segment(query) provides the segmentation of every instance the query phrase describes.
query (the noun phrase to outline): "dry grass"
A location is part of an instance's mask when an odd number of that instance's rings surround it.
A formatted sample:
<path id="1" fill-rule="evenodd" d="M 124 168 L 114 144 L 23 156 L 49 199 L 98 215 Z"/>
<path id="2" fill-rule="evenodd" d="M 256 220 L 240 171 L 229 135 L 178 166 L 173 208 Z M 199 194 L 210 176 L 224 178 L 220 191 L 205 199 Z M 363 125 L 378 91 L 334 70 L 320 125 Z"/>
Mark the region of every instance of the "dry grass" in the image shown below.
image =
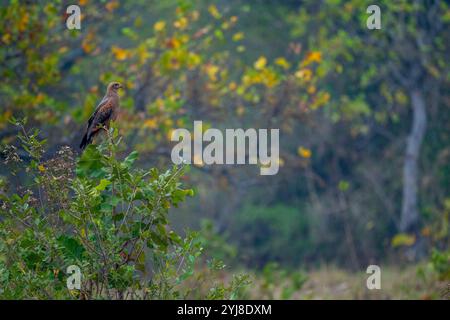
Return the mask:
<path id="1" fill-rule="evenodd" d="M 396 267 L 385 267 L 381 266 L 381 290 L 369 290 L 366 286 L 366 280 L 369 275 L 364 272 L 354 273 L 333 267 L 323 267 L 319 269 L 308 273 L 308 279 L 301 289 L 294 292 L 289 299 L 300 299 L 304 300 L 315 299 L 337 299 L 341 300 L 356 299 L 365 299 L 369 300 L 382 299 L 449 299 L 450 282 L 446 281 L 439 281 L 434 274 L 428 274 L 419 277 L 417 269 L 424 266 L 416 265 L 402 268 Z M 266 299 L 272 297 L 280 300 L 282 289 L 287 283 L 282 283 L 279 285 L 264 287 L 264 280 L 254 275 L 252 288 L 248 292 L 250 299 Z"/>

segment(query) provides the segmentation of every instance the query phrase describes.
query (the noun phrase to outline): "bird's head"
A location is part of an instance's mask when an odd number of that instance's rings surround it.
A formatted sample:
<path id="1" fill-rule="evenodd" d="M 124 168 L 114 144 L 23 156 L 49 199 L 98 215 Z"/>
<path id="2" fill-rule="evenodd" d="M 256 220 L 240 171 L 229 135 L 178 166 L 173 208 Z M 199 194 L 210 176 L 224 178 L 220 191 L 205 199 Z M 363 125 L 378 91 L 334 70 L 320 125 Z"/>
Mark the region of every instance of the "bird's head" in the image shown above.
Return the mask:
<path id="1" fill-rule="evenodd" d="M 109 84 L 107 88 L 107 93 L 117 93 L 119 89 L 123 88 L 121 84 L 118 82 L 113 82 L 109 83 Z"/>

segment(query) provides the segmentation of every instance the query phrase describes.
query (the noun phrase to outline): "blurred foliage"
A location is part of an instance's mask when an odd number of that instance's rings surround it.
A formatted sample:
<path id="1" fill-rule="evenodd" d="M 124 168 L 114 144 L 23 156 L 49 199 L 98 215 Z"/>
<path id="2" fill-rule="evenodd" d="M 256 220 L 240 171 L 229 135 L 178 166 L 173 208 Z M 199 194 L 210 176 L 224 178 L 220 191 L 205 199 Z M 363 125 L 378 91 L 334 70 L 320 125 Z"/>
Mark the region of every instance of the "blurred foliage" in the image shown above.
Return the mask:
<path id="1" fill-rule="evenodd" d="M 261 290 L 261 296 L 267 299 L 281 299 L 286 300 L 292 298 L 293 293 L 300 291 L 303 286 L 308 279 L 306 274 L 301 271 L 289 272 L 280 268 L 279 264 L 272 262 L 263 267 L 261 280 L 262 279 L 260 286 Z M 277 291 L 280 291 L 279 296 L 277 296 Z"/>
<path id="2" fill-rule="evenodd" d="M 237 249 L 236 245 L 231 244 L 227 242 L 228 235 L 223 235 L 218 233 L 214 226 L 214 222 L 204 218 L 201 222 L 201 227 L 199 231 L 199 240 L 202 244 L 204 251 L 204 256 L 210 256 L 221 261 L 227 261 L 232 262 L 236 257 L 237 253 Z"/>
<path id="3" fill-rule="evenodd" d="M 311 223 L 305 215 L 299 213 L 298 208 L 279 205 L 273 207 L 264 207 L 246 206 L 236 217 L 232 229 L 232 239 L 240 239 L 234 243 L 239 246 L 243 257 L 248 264 L 263 266 L 268 263 L 275 261 L 282 261 L 291 265 L 296 265 L 305 260 L 307 255 L 311 253 L 310 249 L 314 247 L 312 236 L 309 229 Z"/>

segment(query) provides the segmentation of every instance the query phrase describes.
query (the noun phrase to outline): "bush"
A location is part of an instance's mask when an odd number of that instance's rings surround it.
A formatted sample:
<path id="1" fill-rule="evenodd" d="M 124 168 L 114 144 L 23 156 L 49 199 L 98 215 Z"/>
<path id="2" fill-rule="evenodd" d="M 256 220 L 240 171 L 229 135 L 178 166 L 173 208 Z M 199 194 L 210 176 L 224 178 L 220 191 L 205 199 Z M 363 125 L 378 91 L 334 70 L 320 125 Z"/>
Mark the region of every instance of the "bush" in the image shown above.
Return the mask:
<path id="1" fill-rule="evenodd" d="M 203 250 L 195 232 L 188 232 L 184 238 L 172 231 L 167 216 L 169 208 L 174 207 L 193 194 L 192 190 L 183 188 L 179 180 L 184 171 L 184 167 L 174 167 L 161 174 L 154 168 L 148 170 L 136 169 L 134 165 L 139 154 L 132 152 L 122 161 L 117 159 L 117 151 L 120 141 L 116 131 L 112 129 L 108 132 L 108 138 L 99 146 L 90 145 L 76 163 L 70 148 L 63 148 L 54 159 L 44 162 L 42 158 L 45 142 L 38 139 L 38 131 L 31 134 L 25 131 L 24 124 L 17 122 L 22 131 L 19 137 L 30 159 L 24 170 L 33 183 L 27 188 L 20 187 L 14 190 L 0 190 L 0 298 L 7 299 L 127 299 L 234 298 L 247 282 L 246 276 L 236 276 L 229 285 L 215 283 L 209 274 L 196 274 L 195 263 Z M 69 290 L 67 286 L 69 277 L 68 266 L 77 266 L 81 272 L 81 288 Z M 9 147 L 5 157 L 10 166 L 20 166 L 24 163 L 14 147 Z M 190 290 L 188 283 L 192 285 L 192 281 L 212 282 L 212 286 L 202 292 Z M 213 263 L 211 273 L 218 269 L 218 263 Z"/>
<path id="2" fill-rule="evenodd" d="M 281 269 L 278 263 L 270 262 L 262 269 L 261 278 L 261 282 L 259 287 L 260 295 L 268 299 L 281 299 L 285 300 L 294 298 L 293 296 L 296 292 L 300 291 L 308 279 L 307 275 L 302 271 L 289 271 Z M 278 292 L 279 296 L 276 295 Z"/>

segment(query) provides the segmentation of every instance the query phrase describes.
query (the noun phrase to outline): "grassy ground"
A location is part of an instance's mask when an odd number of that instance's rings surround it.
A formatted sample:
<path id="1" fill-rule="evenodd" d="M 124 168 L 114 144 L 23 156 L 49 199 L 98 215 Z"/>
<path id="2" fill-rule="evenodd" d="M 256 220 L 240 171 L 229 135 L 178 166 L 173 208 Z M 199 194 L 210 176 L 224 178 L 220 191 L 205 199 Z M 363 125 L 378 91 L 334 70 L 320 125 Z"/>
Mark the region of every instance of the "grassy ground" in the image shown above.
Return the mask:
<path id="1" fill-rule="evenodd" d="M 363 272 L 357 273 L 353 273 L 333 267 L 323 267 L 318 270 L 306 273 L 306 279 L 300 289 L 294 289 L 290 282 L 290 276 L 286 275 L 281 281 L 268 281 L 264 275 L 252 275 L 253 283 L 247 293 L 250 299 L 279 299 L 283 298 L 296 299 L 450 299 L 450 282 L 438 280 L 436 275 L 426 272 L 426 265 L 416 265 L 403 268 L 395 267 L 381 267 L 381 290 L 369 290 L 366 286 L 366 280 L 369 275 Z"/>

